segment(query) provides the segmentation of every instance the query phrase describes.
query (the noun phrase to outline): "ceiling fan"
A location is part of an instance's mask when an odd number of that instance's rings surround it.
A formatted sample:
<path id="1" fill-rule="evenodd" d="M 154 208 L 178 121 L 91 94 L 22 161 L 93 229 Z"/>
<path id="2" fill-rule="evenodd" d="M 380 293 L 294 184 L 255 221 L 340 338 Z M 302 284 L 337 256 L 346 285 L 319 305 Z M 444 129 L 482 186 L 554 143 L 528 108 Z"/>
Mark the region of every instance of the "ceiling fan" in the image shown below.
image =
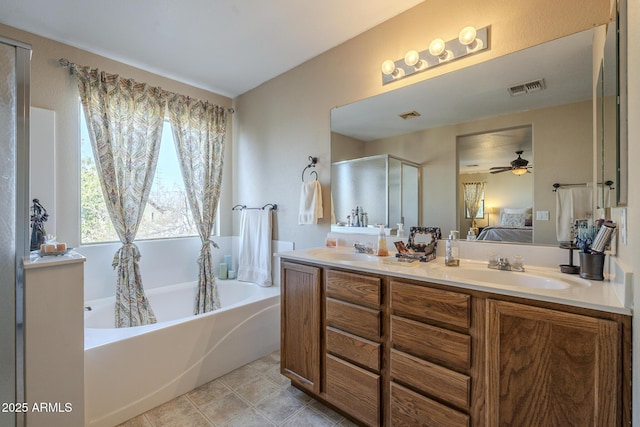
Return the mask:
<path id="1" fill-rule="evenodd" d="M 520 175 L 531 172 L 528 169 L 532 168 L 532 166 L 527 166 L 529 162 L 528 160 L 521 158 L 522 150 L 516 152 L 518 158 L 510 162 L 511 166 L 498 167 L 494 167 L 490 168 L 490 173 L 494 174 L 509 171 L 516 175 Z"/>

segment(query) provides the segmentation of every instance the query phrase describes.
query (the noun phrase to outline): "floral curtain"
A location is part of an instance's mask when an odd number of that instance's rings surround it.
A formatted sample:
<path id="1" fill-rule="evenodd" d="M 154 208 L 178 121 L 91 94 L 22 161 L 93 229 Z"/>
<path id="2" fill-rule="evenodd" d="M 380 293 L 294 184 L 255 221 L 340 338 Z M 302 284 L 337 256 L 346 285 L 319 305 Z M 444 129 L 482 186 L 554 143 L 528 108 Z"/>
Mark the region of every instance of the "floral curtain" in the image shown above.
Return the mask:
<path id="1" fill-rule="evenodd" d="M 95 160 L 103 194 L 111 220 L 122 244 L 121 248 L 116 252 L 112 265 L 117 271 L 116 304 L 115 309 L 116 327 L 125 327 L 156 323 L 155 316 L 144 293 L 138 262 L 141 256 L 137 246 L 133 243 L 148 197 L 156 167 L 160 144 L 167 94 L 160 89 L 87 67 L 74 66 L 72 70 L 76 76 L 85 113 Z"/>
<path id="2" fill-rule="evenodd" d="M 210 239 L 213 230 L 220 193 L 223 165 L 223 154 L 226 131 L 226 110 L 222 107 L 197 100 L 175 93 L 168 99 L 168 109 L 182 174 L 191 211 L 201 239 L 202 245 L 199 257 L 198 289 L 194 306 L 194 314 L 200 314 L 220 308 L 211 255 L 211 245 L 217 248 L 217 244 Z"/>
<path id="3" fill-rule="evenodd" d="M 476 227 L 476 217 L 481 204 L 484 192 L 485 183 L 481 182 L 468 182 L 463 184 L 464 188 L 464 198 L 469 214 L 472 219 L 471 227 L 475 229 Z"/>

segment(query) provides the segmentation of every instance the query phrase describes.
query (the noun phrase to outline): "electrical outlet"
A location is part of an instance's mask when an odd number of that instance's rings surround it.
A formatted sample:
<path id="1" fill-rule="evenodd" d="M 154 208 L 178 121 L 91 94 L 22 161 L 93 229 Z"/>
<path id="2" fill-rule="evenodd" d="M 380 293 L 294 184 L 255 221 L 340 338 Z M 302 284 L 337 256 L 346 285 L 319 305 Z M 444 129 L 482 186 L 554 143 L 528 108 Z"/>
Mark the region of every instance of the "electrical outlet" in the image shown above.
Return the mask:
<path id="1" fill-rule="evenodd" d="M 543 221 L 549 221 L 549 211 L 536 211 L 536 220 Z"/>

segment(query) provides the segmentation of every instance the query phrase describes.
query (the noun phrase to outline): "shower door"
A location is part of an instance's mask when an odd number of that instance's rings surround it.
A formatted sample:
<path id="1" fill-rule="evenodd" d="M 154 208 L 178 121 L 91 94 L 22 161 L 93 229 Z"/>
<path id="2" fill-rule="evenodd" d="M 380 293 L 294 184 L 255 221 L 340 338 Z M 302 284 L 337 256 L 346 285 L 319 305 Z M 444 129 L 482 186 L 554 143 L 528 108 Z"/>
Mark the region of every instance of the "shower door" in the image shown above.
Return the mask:
<path id="1" fill-rule="evenodd" d="M 20 425 L 24 424 L 24 419 L 15 406 L 8 406 L 24 399 L 23 345 L 22 332 L 22 285 L 21 258 L 28 254 L 29 216 L 28 184 L 29 174 L 29 149 L 28 145 L 29 107 L 29 82 L 31 47 L 23 43 L 0 37 L 0 402 L 9 405 L 0 410 L 0 426 Z"/>

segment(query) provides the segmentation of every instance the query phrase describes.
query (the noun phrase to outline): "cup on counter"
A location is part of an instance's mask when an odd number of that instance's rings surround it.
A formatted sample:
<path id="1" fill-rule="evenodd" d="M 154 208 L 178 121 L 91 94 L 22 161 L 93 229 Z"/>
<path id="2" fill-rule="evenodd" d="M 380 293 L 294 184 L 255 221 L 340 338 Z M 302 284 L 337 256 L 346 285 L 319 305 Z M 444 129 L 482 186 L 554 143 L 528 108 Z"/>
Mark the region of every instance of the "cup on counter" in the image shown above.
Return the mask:
<path id="1" fill-rule="evenodd" d="M 604 275 L 603 275 L 605 255 L 604 253 L 591 253 L 579 252 L 580 260 L 580 272 L 579 274 L 581 278 L 600 281 L 604 280 Z"/>

